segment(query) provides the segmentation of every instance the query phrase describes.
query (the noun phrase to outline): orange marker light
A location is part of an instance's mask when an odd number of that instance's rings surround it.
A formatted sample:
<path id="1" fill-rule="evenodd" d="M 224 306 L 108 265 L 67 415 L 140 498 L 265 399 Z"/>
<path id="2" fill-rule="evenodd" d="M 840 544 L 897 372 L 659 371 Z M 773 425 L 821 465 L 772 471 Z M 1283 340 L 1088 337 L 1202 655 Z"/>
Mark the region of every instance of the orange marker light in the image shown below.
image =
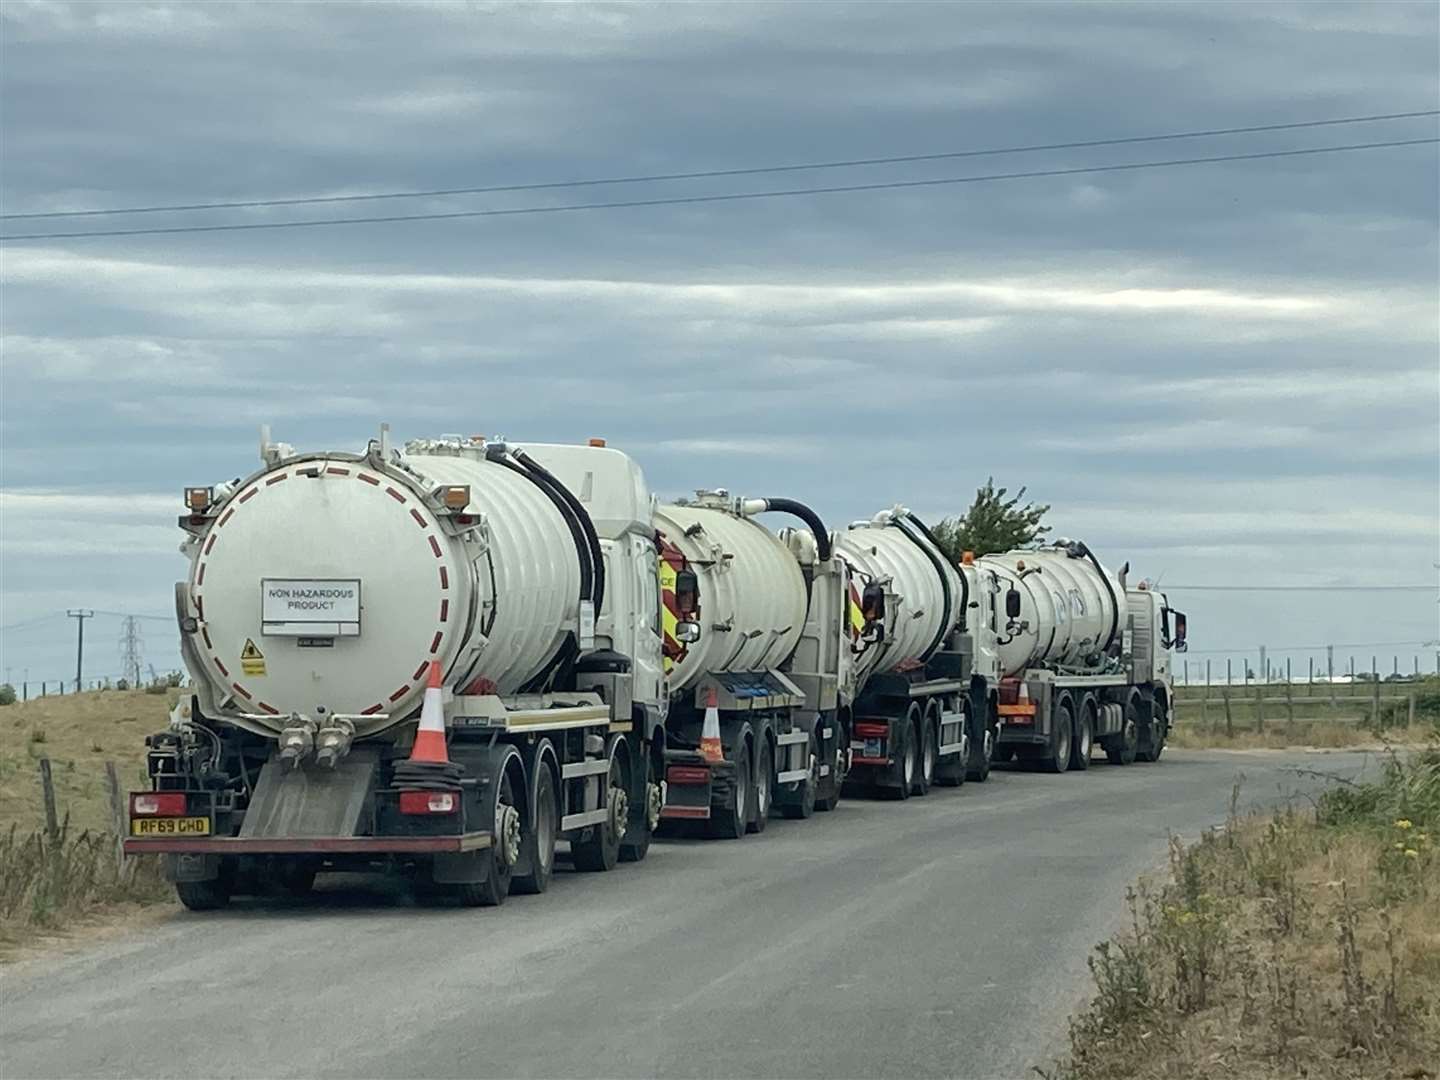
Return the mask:
<path id="1" fill-rule="evenodd" d="M 604 447 L 607 445 L 605 439 L 601 438 L 593 438 L 593 437 L 588 440 L 588 445 L 591 447 Z"/>
<path id="2" fill-rule="evenodd" d="M 962 565 L 968 566 L 973 564 L 975 560 L 975 555 L 973 551 L 966 550 L 962 554 Z"/>

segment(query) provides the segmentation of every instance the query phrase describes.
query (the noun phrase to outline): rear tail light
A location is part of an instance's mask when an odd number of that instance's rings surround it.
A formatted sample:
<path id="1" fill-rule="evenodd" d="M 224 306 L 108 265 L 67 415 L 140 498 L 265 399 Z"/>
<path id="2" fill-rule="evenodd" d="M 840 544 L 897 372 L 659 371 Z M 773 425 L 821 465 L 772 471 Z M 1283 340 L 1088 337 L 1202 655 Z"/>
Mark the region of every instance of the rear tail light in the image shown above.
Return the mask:
<path id="1" fill-rule="evenodd" d="M 200 515 L 209 508 L 213 501 L 213 487 L 187 487 L 184 494 L 186 508 Z"/>
<path id="2" fill-rule="evenodd" d="M 187 802 L 185 792 L 165 792 L 163 793 L 131 793 L 131 815 L 138 817 L 161 817 L 182 816 L 186 814 Z"/>
<path id="3" fill-rule="evenodd" d="M 413 815 L 442 814 L 453 814 L 459 810 L 459 794 L 454 792 L 405 791 L 399 794 L 399 809 L 402 814 Z"/>
<path id="4" fill-rule="evenodd" d="M 710 770 L 704 767 L 684 766 L 670 766 L 667 771 L 667 781 L 672 784 L 681 785 L 701 785 L 708 784 L 710 779 Z"/>
<path id="5" fill-rule="evenodd" d="M 887 737 L 889 733 L 888 724 L 882 723 L 859 722 L 855 725 L 854 732 L 858 737 L 879 738 Z"/>

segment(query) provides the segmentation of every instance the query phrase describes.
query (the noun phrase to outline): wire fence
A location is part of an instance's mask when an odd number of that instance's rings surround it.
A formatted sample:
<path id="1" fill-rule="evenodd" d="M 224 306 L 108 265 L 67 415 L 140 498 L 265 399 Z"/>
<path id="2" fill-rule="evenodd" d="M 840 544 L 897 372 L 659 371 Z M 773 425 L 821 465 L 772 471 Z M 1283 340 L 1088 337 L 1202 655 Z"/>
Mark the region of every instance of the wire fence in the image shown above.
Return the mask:
<path id="1" fill-rule="evenodd" d="M 1251 652 L 1236 650 L 1221 657 L 1180 657 L 1175 675 L 1181 686 L 1249 685 L 1255 683 L 1350 684 L 1355 683 L 1416 681 L 1430 675 L 1440 675 L 1440 652 L 1412 651 L 1407 655 L 1399 652 L 1358 654 L 1341 645 L 1270 649 L 1261 645 Z"/>

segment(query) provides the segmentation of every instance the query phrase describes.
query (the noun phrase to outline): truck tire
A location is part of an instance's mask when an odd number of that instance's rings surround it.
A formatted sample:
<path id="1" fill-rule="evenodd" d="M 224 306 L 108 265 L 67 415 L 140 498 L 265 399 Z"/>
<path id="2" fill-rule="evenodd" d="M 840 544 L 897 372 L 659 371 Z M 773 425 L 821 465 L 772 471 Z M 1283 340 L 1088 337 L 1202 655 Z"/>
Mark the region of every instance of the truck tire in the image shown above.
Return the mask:
<path id="1" fill-rule="evenodd" d="M 890 749 L 894 759 L 889 779 L 889 785 L 880 789 L 889 798 L 900 800 L 908 799 L 912 793 L 918 768 L 916 735 L 918 730 L 911 714 L 908 710 L 905 718 L 892 720 L 890 725 L 891 739 Z"/>
<path id="2" fill-rule="evenodd" d="M 960 786 L 973 775 L 972 763 L 977 755 L 977 744 L 970 738 L 965 753 L 954 755 L 938 764 L 935 775 L 935 783 L 945 786 L 954 787 Z M 965 727 L 971 727 L 971 720 L 967 717 Z M 985 771 L 988 776 L 988 763 Z M 938 725 L 938 715 L 936 721 Z"/>
<path id="3" fill-rule="evenodd" d="M 819 783 L 819 761 L 817 740 L 813 732 L 808 737 L 806 751 L 809 771 L 806 777 L 798 786 L 793 798 L 787 800 L 781 803 L 781 810 L 785 818 L 801 820 L 811 818 L 817 806 L 817 794 Z"/>
<path id="4" fill-rule="evenodd" d="M 722 806 L 712 808 L 706 831 L 712 839 L 740 839 L 745 835 L 752 801 L 750 755 L 747 743 L 742 740 L 737 745 L 736 749 L 734 790 Z"/>
<path id="5" fill-rule="evenodd" d="M 204 911 L 217 910 L 227 906 L 231 898 L 231 891 L 228 883 L 222 879 L 213 879 L 206 881 L 180 881 L 175 883 L 177 896 L 184 907 L 191 911 Z"/>
<path id="6" fill-rule="evenodd" d="M 553 772 L 544 761 L 537 761 L 531 826 L 523 840 L 522 864 L 529 867 L 526 873 L 513 876 L 511 892 L 532 895 L 543 893 L 550 882 L 553 872 L 559 816 Z"/>
<path id="7" fill-rule="evenodd" d="M 1070 765 L 1074 728 L 1073 705 L 1067 700 L 1063 700 L 1056 711 L 1054 730 L 1048 750 L 1042 762 L 1043 771 L 1057 774 L 1064 773 Z"/>
<path id="8" fill-rule="evenodd" d="M 612 748 L 609 771 L 607 775 L 607 804 L 612 811 L 603 822 L 590 828 L 586 839 L 572 842 L 572 860 L 576 869 L 589 872 L 605 872 L 613 869 L 618 861 L 623 838 L 623 823 L 628 821 L 628 803 L 622 759 L 623 747 L 618 745 Z"/>
<path id="9" fill-rule="evenodd" d="M 1082 709 L 1082 714 L 1072 746 L 1072 752 L 1070 762 L 1070 769 L 1081 771 L 1088 769 L 1093 745 L 1093 721 L 1089 709 Z"/>
<path id="10" fill-rule="evenodd" d="M 492 811 L 492 829 L 497 841 L 483 852 L 487 866 L 485 877 L 481 881 L 447 884 L 440 887 L 442 894 L 455 898 L 462 907 L 500 906 L 510 893 L 514 869 L 523 839 L 523 833 L 517 837 L 511 830 L 520 828 L 520 801 L 516 794 L 511 770 L 507 766 L 514 755 L 497 753 L 492 756 L 490 787 L 495 793 L 495 802 Z M 506 844 L 513 844 L 512 857 L 506 857 Z"/>
<path id="11" fill-rule="evenodd" d="M 921 710 L 918 705 L 912 705 L 909 713 L 915 714 L 913 730 L 916 736 L 916 766 L 912 794 L 918 797 L 928 795 L 935 778 L 938 761 L 938 726 L 930 708 Z"/>
<path id="12" fill-rule="evenodd" d="M 966 723 L 970 730 L 970 747 L 965 778 L 977 782 L 984 782 L 988 780 L 995 753 L 995 734 L 991 726 L 991 711 L 989 701 L 982 698 L 979 706 L 975 705 L 972 697 L 970 716 Z"/>
<path id="13" fill-rule="evenodd" d="M 620 850 L 620 862 L 638 862 L 645 859 L 659 822 L 658 813 L 660 790 L 653 780 L 650 761 L 646 757 L 643 764 L 643 783 L 633 790 L 641 793 L 639 798 L 632 797 L 629 819 Z"/>
<path id="14" fill-rule="evenodd" d="M 1135 762 L 1138 750 L 1140 718 L 1133 700 L 1126 705 L 1122 733 L 1111 738 L 1105 745 L 1108 763 L 1119 765 L 1128 765 Z"/>
<path id="15" fill-rule="evenodd" d="M 765 733 L 761 731 L 758 741 L 757 761 L 754 776 L 753 790 L 755 795 L 752 805 L 751 817 L 746 826 L 746 832 L 757 834 L 763 832 L 766 826 L 772 805 L 774 786 L 774 756 L 771 744 Z"/>
<path id="16" fill-rule="evenodd" d="M 824 813 L 834 810 L 840 801 L 845 772 L 846 755 L 849 744 L 849 733 L 837 718 L 828 723 L 834 732 L 833 745 L 828 757 L 829 777 L 821 779 L 817 774 L 817 789 L 814 808 Z"/>
<path id="17" fill-rule="evenodd" d="M 1165 746 L 1168 729 L 1162 700 L 1157 694 L 1153 700 L 1151 722 L 1146 728 L 1141 738 L 1137 749 L 1136 760 L 1144 762 L 1158 762 Z"/>

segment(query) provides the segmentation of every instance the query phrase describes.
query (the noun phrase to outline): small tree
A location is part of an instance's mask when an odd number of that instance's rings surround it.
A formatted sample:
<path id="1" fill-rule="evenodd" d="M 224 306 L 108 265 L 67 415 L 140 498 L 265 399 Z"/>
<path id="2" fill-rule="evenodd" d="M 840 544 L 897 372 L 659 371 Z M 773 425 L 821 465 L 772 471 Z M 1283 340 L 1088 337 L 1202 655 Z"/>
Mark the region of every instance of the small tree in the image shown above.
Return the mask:
<path id="1" fill-rule="evenodd" d="M 1021 503 L 1027 489 L 1023 487 L 1013 496 L 1006 499 L 1008 488 L 995 489 L 992 476 L 978 489 L 974 502 L 962 517 L 944 519 L 932 530 L 945 553 L 957 563 L 965 551 L 971 551 L 977 556 L 1030 546 L 1051 530 L 1040 522 L 1050 508 L 1049 504 Z"/>

